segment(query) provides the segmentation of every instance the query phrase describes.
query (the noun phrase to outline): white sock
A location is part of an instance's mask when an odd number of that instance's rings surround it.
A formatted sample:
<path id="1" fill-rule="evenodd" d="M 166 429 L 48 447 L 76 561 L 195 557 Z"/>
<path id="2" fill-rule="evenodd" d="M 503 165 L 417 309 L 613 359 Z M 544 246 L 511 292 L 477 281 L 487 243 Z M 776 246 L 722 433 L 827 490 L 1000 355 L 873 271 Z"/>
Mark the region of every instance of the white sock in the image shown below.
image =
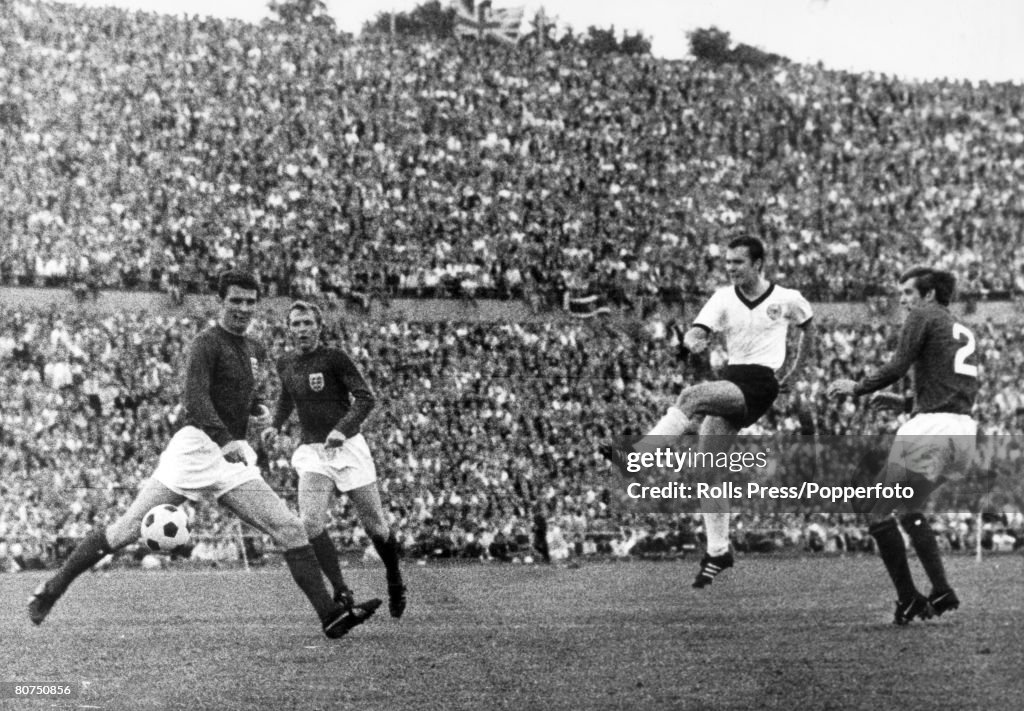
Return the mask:
<path id="1" fill-rule="evenodd" d="M 635 451 L 642 452 L 666 445 L 665 437 L 673 438 L 678 437 L 686 431 L 690 423 L 689 419 L 677 406 L 671 406 L 666 413 L 642 439 L 635 443 L 633 447 Z"/>
<path id="2" fill-rule="evenodd" d="M 723 555 L 729 550 L 730 513 L 704 512 L 703 516 L 707 541 L 707 554 L 712 557 Z"/>

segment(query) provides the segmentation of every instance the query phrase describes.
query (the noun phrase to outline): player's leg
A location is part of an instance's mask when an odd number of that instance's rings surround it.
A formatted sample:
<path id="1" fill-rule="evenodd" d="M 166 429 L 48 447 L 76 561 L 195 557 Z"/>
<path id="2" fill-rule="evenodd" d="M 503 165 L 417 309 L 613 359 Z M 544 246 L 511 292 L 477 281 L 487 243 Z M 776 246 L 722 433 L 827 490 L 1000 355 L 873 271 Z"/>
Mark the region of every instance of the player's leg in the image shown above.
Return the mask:
<path id="1" fill-rule="evenodd" d="M 901 507 L 900 523 L 907 534 L 932 587 L 928 599 L 937 615 L 959 608 L 959 599 L 948 582 L 935 534 L 924 514 L 928 497 L 942 485 L 948 474 L 962 477 L 973 455 L 975 425 L 971 419 L 953 415 L 934 414 L 915 418 L 914 427 L 897 439 L 900 460 L 906 469 L 893 479 L 913 488 L 915 493 L 913 499 Z M 955 433 L 949 436 L 938 434 L 916 434 L 920 432 L 936 432 L 949 431 Z M 889 469 L 899 471 L 897 463 L 890 460 Z M 962 419 L 966 422 L 968 435 L 960 435 L 964 431 Z"/>
<path id="2" fill-rule="evenodd" d="M 882 502 L 875 507 L 868 533 L 875 539 L 879 554 L 897 593 L 897 599 L 894 624 L 905 625 L 916 618 L 927 619 L 932 616 L 933 610 L 926 597 L 916 588 L 910 568 L 904 538 L 894 514 L 894 505 L 890 502 Z M 915 486 L 915 498 L 905 503 L 908 509 L 915 510 L 922 506 L 932 490 L 927 481 L 922 481 L 904 468 L 899 461 L 898 442 L 894 447 L 882 478 L 885 483 Z"/>
<path id="3" fill-rule="evenodd" d="M 334 602 L 324 585 L 320 567 L 312 546 L 309 542 L 301 520 L 293 514 L 265 481 L 257 476 L 221 494 L 217 500 L 244 521 L 271 536 L 277 545 L 284 549 L 284 557 L 295 582 L 307 597 L 321 620 L 325 633 L 331 638 L 342 636 L 355 626 L 369 618 L 380 604 L 378 599 L 347 609 Z"/>
<path id="4" fill-rule="evenodd" d="M 705 554 L 702 558 L 700 568 L 692 587 L 699 589 L 710 585 L 719 573 L 734 565 L 734 559 L 730 546 L 730 532 L 731 504 L 728 499 L 702 499 L 701 504 L 707 541 Z M 718 416 L 707 416 L 701 424 L 699 447 L 701 451 L 722 450 L 733 440 L 738 430 L 730 421 Z"/>
<path id="5" fill-rule="evenodd" d="M 716 416 L 724 418 L 742 418 L 746 411 L 746 404 L 742 390 L 734 383 L 724 380 L 718 380 L 689 386 L 680 393 L 674 404 L 646 435 L 632 447 L 637 451 L 649 451 L 668 444 L 671 440 L 684 434 L 697 432 L 700 425 L 700 418 L 704 416 Z"/>
<path id="6" fill-rule="evenodd" d="M 385 566 L 389 597 L 389 612 L 395 618 L 401 617 L 406 607 L 406 591 L 399 565 L 400 553 L 395 535 L 387 523 L 376 482 L 349 490 L 346 492 L 355 507 L 361 523 L 366 530 L 377 552 Z"/>
<path id="7" fill-rule="evenodd" d="M 106 556 L 138 539 L 142 519 L 151 508 L 163 504 L 180 504 L 186 497 L 173 491 L 155 479 L 150 477 L 144 484 L 125 514 L 107 528 L 96 528 L 84 537 L 54 575 L 35 590 L 29 602 L 29 612 L 32 622 L 37 625 L 44 621 L 51 608 L 77 577 L 92 567 Z"/>
<path id="8" fill-rule="evenodd" d="M 298 501 L 301 521 L 320 567 L 332 585 L 334 592 L 334 600 L 350 608 L 354 603 L 353 593 L 346 584 L 340 567 L 338 553 L 330 534 L 325 527 L 328 511 L 334 494 L 335 484 L 332 479 L 320 473 L 308 471 L 299 471 Z"/>

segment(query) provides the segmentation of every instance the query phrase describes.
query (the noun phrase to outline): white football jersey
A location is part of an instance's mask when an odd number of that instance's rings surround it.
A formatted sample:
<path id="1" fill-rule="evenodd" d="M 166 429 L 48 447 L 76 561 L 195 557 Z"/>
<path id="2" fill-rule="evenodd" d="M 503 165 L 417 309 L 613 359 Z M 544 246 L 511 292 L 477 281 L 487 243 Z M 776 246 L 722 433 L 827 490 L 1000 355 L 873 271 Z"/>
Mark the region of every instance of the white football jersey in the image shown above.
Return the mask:
<path id="1" fill-rule="evenodd" d="M 771 283 L 766 292 L 754 301 L 747 300 L 734 285 L 717 289 L 696 317 L 695 324 L 724 335 L 729 365 L 756 364 L 776 370 L 785 362 L 787 333 L 789 325 L 805 325 L 813 316 L 810 303 L 797 291 Z"/>

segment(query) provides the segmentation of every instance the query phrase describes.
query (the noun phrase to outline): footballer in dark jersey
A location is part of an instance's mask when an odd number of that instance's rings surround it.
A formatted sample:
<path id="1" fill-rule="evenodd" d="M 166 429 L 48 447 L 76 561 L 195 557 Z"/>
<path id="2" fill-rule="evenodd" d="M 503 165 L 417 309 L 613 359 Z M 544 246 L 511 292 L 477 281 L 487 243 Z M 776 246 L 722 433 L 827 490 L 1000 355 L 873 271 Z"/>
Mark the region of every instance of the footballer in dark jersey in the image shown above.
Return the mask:
<path id="1" fill-rule="evenodd" d="M 322 345 L 323 320 L 321 310 L 313 304 L 298 300 L 290 306 L 287 318 L 288 329 L 296 349 L 279 359 L 277 366 L 281 389 L 271 425 L 264 430 L 262 438 L 268 446 L 275 441 L 279 430 L 295 410 L 301 427 L 301 444 L 290 459 L 299 476 L 298 498 L 301 517 L 320 564 L 334 587 L 336 600 L 350 604 L 353 597 L 342 576 L 335 546 L 325 527 L 328 511 L 335 489 L 346 494 L 355 506 L 360 520 L 385 566 L 391 616 L 400 618 L 406 606 L 406 590 L 399 567 L 399 550 L 395 536 L 387 522 L 380 499 L 374 462 L 360 428 L 375 403 L 373 394 L 356 365 L 343 350 Z"/>
<path id="2" fill-rule="evenodd" d="M 185 376 L 183 425 L 170 440 L 152 477 L 146 481 L 125 514 L 104 530 L 97 527 L 84 538 L 54 576 L 39 586 L 28 602 L 30 620 L 40 625 L 73 581 L 107 555 L 137 540 L 144 515 L 156 506 L 211 496 L 247 522 L 271 536 L 284 551 L 284 557 L 295 580 L 317 612 L 326 636 L 337 639 L 371 616 L 381 601 L 371 601 L 361 606 L 342 606 L 332 599 L 324 585 L 317 559 L 301 522 L 261 477 L 255 452 L 245 439 L 250 417 L 267 411 L 256 403 L 256 375 L 264 352 L 261 345 L 245 335 L 255 312 L 260 287 L 254 276 L 245 272 L 229 271 L 220 276 L 218 291 L 222 306 L 217 324 L 198 334 L 191 347 Z"/>
<path id="3" fill-rule="evenodd" d="M 873 405 L 903 405 L 902 395 L 877 392 L 894 383 L 912 370 L 914 384 L 913 417 L 898 429 L 883 476 L 886 483 L 904 483 L 914 488 L 915 496 L 901 505 L 899 522 L 906 531 L 933 587 L 927 597 L 917 590 L 910 572 L 903 538 L 893 514 L 896 509 L 892 502 L 871 507 L 874 518 L 870 530 L 898 594 L 894 623 L 903 626 L 915 618 L 925 619 L 957 608 L 960 602 L 947 580 L 935 536 L 923 512 L 926 499 L 943 481 L 963 476 L 974 454 L 977 424 L 970 414 L 979 388 L 975 337 L 972 331 L 952 315 L 948 307 L 955 289 L 956 278 L 949 272 L 919 266 L 900 277 L 900 302 L 908 310 L 893 360 L 859 381 L 839 379 L 828 387 L 831 396 L 872 394 Z"/>

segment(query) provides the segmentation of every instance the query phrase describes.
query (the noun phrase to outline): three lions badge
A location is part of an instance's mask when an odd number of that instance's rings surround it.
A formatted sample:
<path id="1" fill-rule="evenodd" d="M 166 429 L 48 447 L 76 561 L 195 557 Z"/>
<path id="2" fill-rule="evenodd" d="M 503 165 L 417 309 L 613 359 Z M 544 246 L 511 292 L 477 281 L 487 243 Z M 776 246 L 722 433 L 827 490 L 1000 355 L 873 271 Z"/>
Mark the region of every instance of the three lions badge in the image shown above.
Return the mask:
<path id="1" fill-rule="evenodd" d="M 309 386 L 313 392 L 321 392 L 324 388 L 325 382 L 323 373 L 318 372 L 316 373 L 310 373 L 308 377 Z"/>

